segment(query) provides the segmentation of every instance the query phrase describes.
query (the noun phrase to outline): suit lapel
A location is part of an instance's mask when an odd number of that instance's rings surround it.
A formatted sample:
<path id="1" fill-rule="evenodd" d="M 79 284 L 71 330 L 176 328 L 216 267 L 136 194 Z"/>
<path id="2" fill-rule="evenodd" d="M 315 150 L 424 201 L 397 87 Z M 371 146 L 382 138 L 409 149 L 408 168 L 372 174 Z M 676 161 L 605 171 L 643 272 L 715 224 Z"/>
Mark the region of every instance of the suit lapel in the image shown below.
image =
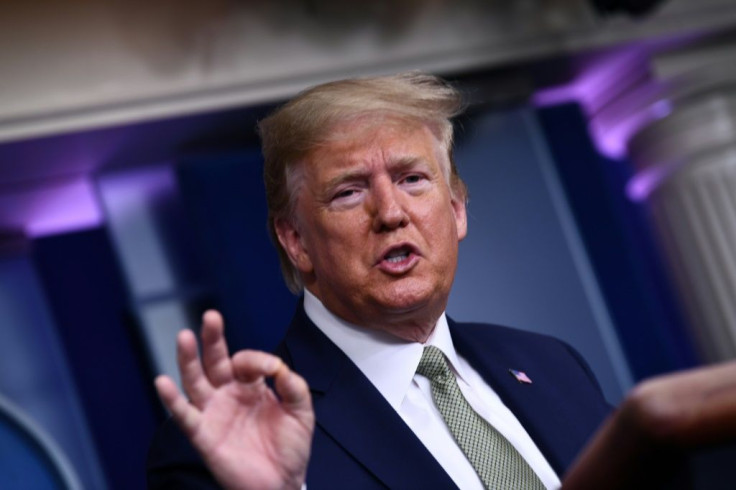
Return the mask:
<path id="1" fill-rule="evenodd" d="M 300 306 L 284 342 L 295 371 L 300 373 L 307 381 L 312 392 L 317 424 L 347 452 L 389 488 L 456 488 L 453 482 L 414 434 L 364 375 L 307 317 Z"/>

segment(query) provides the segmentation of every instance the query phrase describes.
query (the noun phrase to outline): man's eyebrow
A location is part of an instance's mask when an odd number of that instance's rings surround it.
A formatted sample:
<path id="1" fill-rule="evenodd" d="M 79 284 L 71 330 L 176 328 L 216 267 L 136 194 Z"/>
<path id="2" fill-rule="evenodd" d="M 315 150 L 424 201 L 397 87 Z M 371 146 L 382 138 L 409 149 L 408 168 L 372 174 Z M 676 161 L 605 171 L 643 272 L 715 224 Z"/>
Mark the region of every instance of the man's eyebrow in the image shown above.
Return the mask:
<path id="1" fill-rule="evenodd" d="M 395 160 L 389 163 L 389 167 L 392 172 L 399 172 L 409 170 L 418 166 L 428 166 L 428 162 L 424 158 L 420 157 L 415 157 L 412 156 L 408 157 L 402 157 Z"/>
<path id="2" fill-rule="evenodd" d="M 338 175 L 328 180 L 325 187 L 326 189 L 330 190 L 346 182 L 357 181 L 364 180 L 368 178 L 370 173 L 365 169 L 352 169 Z"/>

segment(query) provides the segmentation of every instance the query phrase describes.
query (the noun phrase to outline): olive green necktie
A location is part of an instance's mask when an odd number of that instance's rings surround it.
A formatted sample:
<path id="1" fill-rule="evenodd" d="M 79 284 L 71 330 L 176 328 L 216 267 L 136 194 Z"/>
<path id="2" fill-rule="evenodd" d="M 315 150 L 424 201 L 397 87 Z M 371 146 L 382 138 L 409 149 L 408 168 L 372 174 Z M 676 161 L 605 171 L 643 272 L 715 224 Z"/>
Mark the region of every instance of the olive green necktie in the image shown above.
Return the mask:
<path id="1" fill-rule="evenodd" d="M 449 430 L 488 490 L 544 490 L 544 486 L 529 465 L 506 438 L 475 412 L 462 394 L 454 375 L 451 371 L 441 350 L 433 346 L 426 346 L 416 372 L 430 379 L 432 397 Z"/>

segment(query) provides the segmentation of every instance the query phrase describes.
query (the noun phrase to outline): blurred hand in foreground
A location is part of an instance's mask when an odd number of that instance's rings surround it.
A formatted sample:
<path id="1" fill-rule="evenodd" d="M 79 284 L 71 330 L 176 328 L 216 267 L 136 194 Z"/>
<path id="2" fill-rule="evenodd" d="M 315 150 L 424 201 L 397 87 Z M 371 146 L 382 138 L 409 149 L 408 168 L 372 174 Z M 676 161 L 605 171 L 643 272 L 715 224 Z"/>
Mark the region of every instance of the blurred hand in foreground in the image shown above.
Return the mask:
<path id="1" fill-rule="evenodd" d="M 646 380 L 635 387 L 620 406 L 601 427 L 568 472 L 563 481 L 563 490 L 582 490 L 592 488 L 599 490 L 633 488 L 688 488 L 688 482 L 681 480 L 687 458 L 701 450 L 736 442 L 736 361 L 719 365 L 699 368 Z"/>

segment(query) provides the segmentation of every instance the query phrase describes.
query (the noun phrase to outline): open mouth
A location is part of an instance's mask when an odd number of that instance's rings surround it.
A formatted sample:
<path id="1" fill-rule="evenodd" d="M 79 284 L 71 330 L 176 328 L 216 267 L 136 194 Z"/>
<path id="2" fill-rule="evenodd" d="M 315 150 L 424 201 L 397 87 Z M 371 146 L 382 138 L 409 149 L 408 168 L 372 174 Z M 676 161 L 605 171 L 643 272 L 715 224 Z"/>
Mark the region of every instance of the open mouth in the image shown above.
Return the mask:
<path id="1" fill-rule="evenodd" d="M 408 259 L 412 252 L 412 249 L 407 246 L 403 246 L 392 250 L 384 256 L 384 260 L 390 263 L 398 263 Z"/>
<path id="2" fill-rule="evenodd" d="M 381 257 L 377 264 L 380 270 L 391 275 L 404 275 L 414 268 L 417 264 L 421 256 L 418 250 L 410 243 L 406 243 L 396 245 L 388 249 Z"/>
<path id="3" fill-rule="evenodd" d="M 411 243 L 404 243 L 402 244 L 397 244 L 385 251 L 378 263 L 389 270 L 394 272 L 401 270 L 414 264 L 421 254 L 419 252 Z"/>

